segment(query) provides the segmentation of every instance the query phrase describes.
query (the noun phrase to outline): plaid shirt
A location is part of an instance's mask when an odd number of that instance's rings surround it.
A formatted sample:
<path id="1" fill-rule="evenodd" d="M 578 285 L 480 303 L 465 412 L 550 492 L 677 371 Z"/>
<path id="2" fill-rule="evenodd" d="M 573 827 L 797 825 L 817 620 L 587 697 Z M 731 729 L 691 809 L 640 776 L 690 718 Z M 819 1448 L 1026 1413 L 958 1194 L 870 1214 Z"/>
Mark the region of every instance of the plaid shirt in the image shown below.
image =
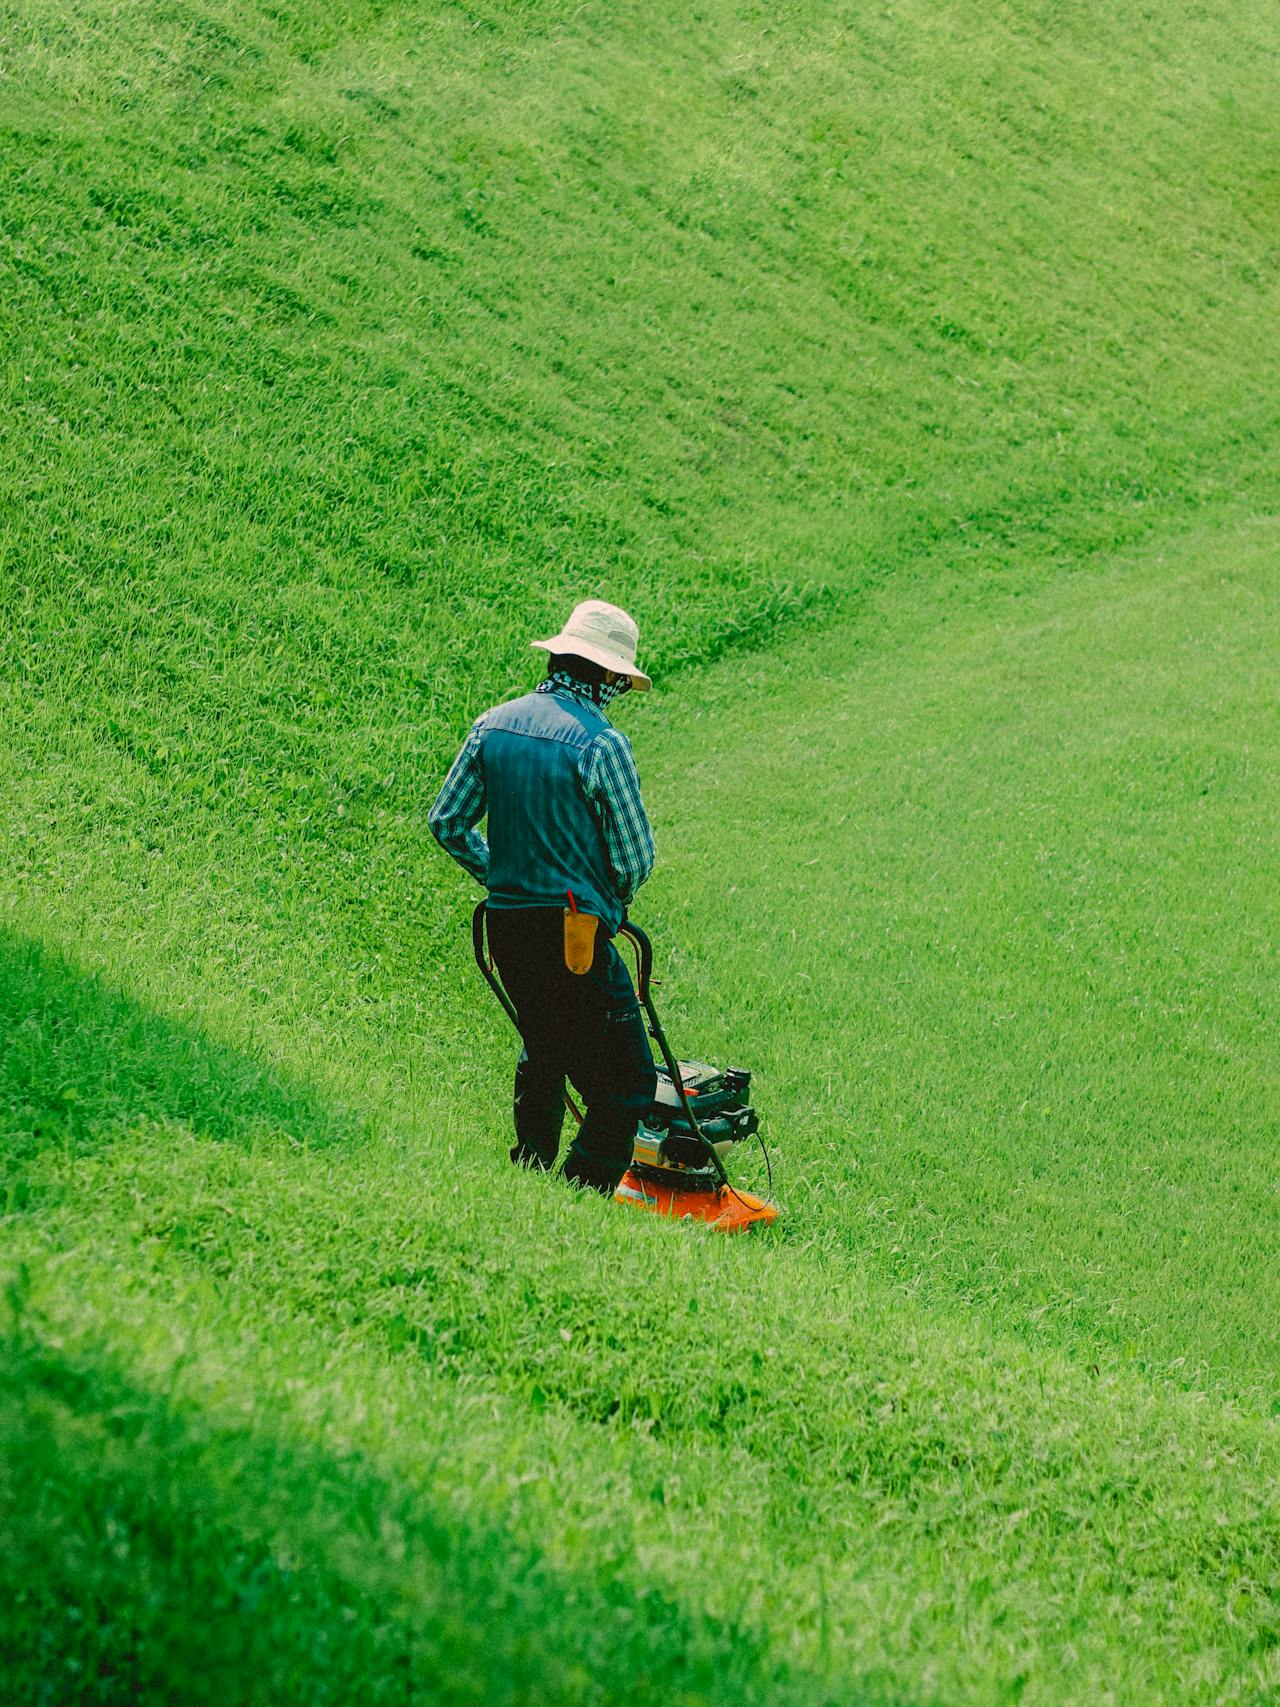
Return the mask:
<path id="1" fill-rule="evenodd" d="M 598 819 L 617 892 L 623 904 L 628 906 L 653 869 L 655 854 L 653 836 L 641 799 L 639 779 L 630 743 L 621 732 L 607 725 L 586 748 L 580 774 L 584 793 Z M 488 843 L 475 827 L 487 810 L 485 781 L 480 759 L 480 739 L 486 718 L 484 714 L 474 724 L 444 782 L 427 821 L 440 845 L 482 885 L 487 885 L 489 862 Z M 554 672 L 536 690 L 577 698 L 602 710 L 614 696 L 607 686 L 597 687 Z"/>

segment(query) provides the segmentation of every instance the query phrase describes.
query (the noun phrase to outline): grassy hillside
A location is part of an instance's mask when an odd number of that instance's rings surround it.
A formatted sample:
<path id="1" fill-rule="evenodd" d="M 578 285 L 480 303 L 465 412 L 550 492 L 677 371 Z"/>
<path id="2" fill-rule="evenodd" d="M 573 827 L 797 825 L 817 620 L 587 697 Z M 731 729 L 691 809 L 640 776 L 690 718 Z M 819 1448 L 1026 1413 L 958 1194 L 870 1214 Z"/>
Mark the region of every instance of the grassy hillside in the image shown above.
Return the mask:
<path id="1" fill-rule="evenodd" d="M 600 6 L 6 5 L 3 18 L 0 489 L 0 1254 L 9 1297 L 0 1358 L 0 1655 L 22 1701 L 1263 1701 L 1280 1682 L 1279 1353 L 1268 1258 L 1274 1214 L 1277 691 L 1268 618 L 1277 598 L 1275 321 L 1280 137 L 1267 77 L 1275 20 L 1246 1 L 1115 9 L 702 5 L 695 14 Z M 526 641 L 589 592 L 633 608 L 660 688 L 618 714 L 637 746 L 664 862 L 642 906 L 666 960 L 662 1002 L 682 1047 L 754 1066 L 788 1217 L 774 1237 L 716 1243 L 511 1174 L 502 1151 L 511 1039 L 466 964 L 467 883 L 427 843 L 424 810 L 470 714 L 534 675 Z"/>

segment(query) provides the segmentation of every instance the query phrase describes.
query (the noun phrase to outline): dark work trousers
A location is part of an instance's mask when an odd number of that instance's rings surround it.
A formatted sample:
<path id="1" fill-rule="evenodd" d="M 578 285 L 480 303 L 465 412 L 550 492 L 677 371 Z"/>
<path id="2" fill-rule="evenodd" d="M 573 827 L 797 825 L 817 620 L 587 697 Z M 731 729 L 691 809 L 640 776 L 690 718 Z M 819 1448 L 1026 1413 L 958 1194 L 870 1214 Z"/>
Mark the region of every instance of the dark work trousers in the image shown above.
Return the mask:
<path id="1" fill-rule="evenodd" d="M 656 1074 L 645 1025 L 629 971 L 611 941 L 598 932 L 592 968 L 583 976 L 569 972 L 564 962 L 562 909 L 487 910 L 489 945 L 503 983 L 516 1009 L 524 1047 L 516 1071 L 514 1112 L 516 1140 L 512 1161 L 549 1171 L 557 1159 L 565 1113 L 565 1077 L 581 1095 L 586 1113 L 562 1167 L 565 1177 L 610 1195 L 630 1163 L 638 1122 L 654 1101 Z"/>

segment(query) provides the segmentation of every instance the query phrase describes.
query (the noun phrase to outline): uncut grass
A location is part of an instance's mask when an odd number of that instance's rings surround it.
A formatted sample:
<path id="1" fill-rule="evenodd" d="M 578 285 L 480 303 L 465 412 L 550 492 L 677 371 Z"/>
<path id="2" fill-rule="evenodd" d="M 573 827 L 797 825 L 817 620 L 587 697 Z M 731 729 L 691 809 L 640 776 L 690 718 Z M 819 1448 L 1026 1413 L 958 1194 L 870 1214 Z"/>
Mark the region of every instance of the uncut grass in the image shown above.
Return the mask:
<path id="1" fill-rule="evenodd" d="M 528 1584 L 527 1616 L 576 1630 L 599 1594 L 654 1628 L 667 1619 L 675 1653 L 700 1630 L 713 1659 L 746 1640 L 710 1698 L 791 1674 L 802 1699 L 850 1699 L 849 1692 L 960 1690 L 964 1699 L 1088 1700 L 1110 1687 L 1126 1699 L 1161 1699 L 1194 1667 L 1205 1699 L 1252 1699 L 1273 1677 L 1276 1437 L 1269 1426 L 1159 1394 L 1135 1378 L 1091 1378 L 1057 1360 L 926 1318 L 910 1304 L 788 1259 L 784 1246 L 671 1238 L 668 1229 L 518 1180 L 499 1217 L 448 1168 L 414 1167 L 384 1146 L 211 1143 L 174 1121 L 135 1120 L 106 1144 L 46 1157 L 47 1185 L 67 1196 L 29 1225 L 27 1321 L 76 1368 L 107 1338 L 178 1412 L 155 1472 L 187 1484 L 182 1414 L 197 1401 L 206 1432 L 245 1423 L 282 1441 L 276 1456 L 223 1440 L 246 1484 L 225 1515 L 214 1509 L 164 1580 L 172 1638 L 130 1621 L 105 1646 L 109 1664 L 140 1648 L 148 1665 L 177 1664 L 191 1601 L 247 1569 L 243 1545 L 222 1561 L 228 1525 L 249 1528 L 248 1561 L 296 1554 L 310 1504 L 291 1516 L 290 1438 L 300 1433 L 337 1456 L 341 1471 L 322 1473 L 326 1556 L 372 1579 L 349 1621 L 395 1659 L 397 1636 L 369 1610 L 394 1592 L 397 1629 L 439 1649 L 439 1597 L 459 1592 L 491 1611 L 486 1579 L 414 1570 L 416 1547 L 433 1547 L 433 1500 L 473 1523 L 481 1547 Z M 291 1653 L 336 1593 L 322 1581 L 300 1584 L 302 1605 L 268 1606 L 245 1651 L 279 1631 Z M 81 1534 L 108 1494 L 117 1534 L 150 1524 L 105 1464 Z M 82 1593 L 97 1569 L 91 1539 L 83 1579 L 28 1577 L 26 1602 L 46 1617 L 65 1589 Z M 109 1386 L 78 1397 L 89 1442 L 121 1412 Z M 120 1575 L 130 1606 L 152 1575 L 147 1547 Z M 388 1663 L 358 1645 L 372 1699 Z M 518 1287 L 510 1285 L 512 1227 L 523 1232 Z M 566 1604 L 556 1584 L 563 1571 L 579 1586 Z M 428 1489 L 406 1514 L 400 1487 Z M 626 1306 L 607 1314 L 601 1302 L 621 1288 Z M 501 1520 L 506 1544 L 484 1537 Z"/>
<path id="2" fill-rule="evenodd" d="M 9 1700 L 55 1707 L 74 1701 L 402 1702 L 425 1690 L 432 1700 L 453 1703 L 568 1699 L 689 1701 L 801 1699 L 790 1678 L 741 1632 L 686 1615 L 660 1591 L 619 1596 L 597 1572 L 577 1578 L 548 1568 L 539 1547 L 514 1541 L 496 1522 L 474 1524 L 349 1452 L 327 1455 L 279 1430 L 211 1422 L 191 1407 L 129 1383 L 110 1367 L 52 1349 L 23 1322 L 0 1346 L 0 1434 L 9 1471 L 0 1516 L 0 1573 L 8 1608 L 0 1636 Z"/>
<path id="3" fill-rule="evenodd" d="M 1166 527 L 1226 493 L 1266 501 L 1273 453 L 1270 14 L 1251 5 L 1167 6 L 1144 17 L 891 9 L 880 15 L 706 7 L 696 27 L 624 9 L 345 9 L 341 19 L 305 7 L 67 8 L 9 4 L 4 95 L 6 256 L 0 682 L 4 854 L 14 892 L 55 908 L 66 940 L 98 930 L 104 906 L 137 931 L 138 975 L 173 957 L 240 1037 L 274 1038 L 323 1076 L 333 1033 L 358 1013 L 414 1051 L 462 1039 L 472 1020 L 437 974 L 454 942 L 454 895 L 423 838 L 422 816 L 470 714 L 527 679 L 522 644 L 585 591 L 631 601 L 658 669 L 712 659 L 902 577 L 980 601 L 999 582 L 1028 587 L 1151 525 Z"/>

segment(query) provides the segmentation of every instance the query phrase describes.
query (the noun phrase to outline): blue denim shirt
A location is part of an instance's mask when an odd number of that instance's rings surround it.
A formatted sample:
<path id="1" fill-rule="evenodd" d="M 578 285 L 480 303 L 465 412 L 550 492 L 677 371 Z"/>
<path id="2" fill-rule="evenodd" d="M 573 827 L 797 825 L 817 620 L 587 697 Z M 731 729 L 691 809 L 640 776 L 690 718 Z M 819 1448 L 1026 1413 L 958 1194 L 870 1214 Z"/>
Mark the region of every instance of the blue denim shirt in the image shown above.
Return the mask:
<path id="1" fill-rule="evenodd" d="M 609 724 L 592 690 L 569 678 L 552 676 L 535 692 L 485 713 L 474 725 L 432 808 L 428 823 L 439 842 L 470 874 L 490 889 L 490 905 L 498 909 L 565 905 L 567 888 L 580 906 L 601 918 L 610 934 L 617 929 L 624 909 L 653 868 L 654 848 L 629 741 Z M 473 827 L 488 810 L 489 841 Z"/>

